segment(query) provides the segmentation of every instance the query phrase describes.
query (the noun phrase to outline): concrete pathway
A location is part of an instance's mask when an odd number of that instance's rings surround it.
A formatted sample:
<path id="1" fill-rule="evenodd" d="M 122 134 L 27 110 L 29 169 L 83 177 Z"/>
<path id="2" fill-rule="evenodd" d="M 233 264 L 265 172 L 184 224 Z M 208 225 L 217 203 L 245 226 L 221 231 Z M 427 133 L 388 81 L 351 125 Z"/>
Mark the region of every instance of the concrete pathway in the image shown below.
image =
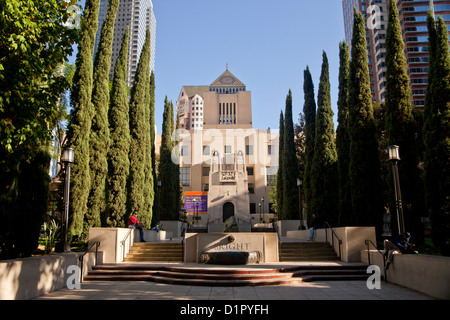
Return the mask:
<path id="1" fill-rule="evenodd" d="M 369 290 L 365 281 L 324 281 L 297 283 L 288 285 L 253 287 L 220 287 L 198 286 L 183 286 L 141 281 L 134 282 L 128 281 L 90 281 L 82 283 L 80 290 L 61 289 L 44 296 L 39 297 L 34 300 L 433 300 L 433 298 L 416 291 L 393 284 L 381 281 L 381 289 Z M 164 266 L 169 266 L 195 269 L 199 267 L 203 268 L 226 269 L 231 268 L 235 270 L 244 269 L 269 269 L 285 267 L 285 268 L 318 264 L 323 265 L 335 265 L 346 264 L 342 262 L 336 261 L 334 262 L 292 262 L 260 264 L 243 267 L 229 266 L 221 266 L 175 263 L 165 263 Z M 147 263 L 125 263 L 130 265 L 149 264 Z M 152 263 L 155 267 L 158 263 Z"/>
<path id="2" fill-rule="evenodd" d="M 82 282 L 80 290 L 61 289 L 47 295 L 39 297 L 33 300 L 250 300 L 254 301 L 259 300 L 433 300 L 433 298 L 418 292 L 389 283 L 381 282 L 381 289 L 368 289 L 365 281 L 331 281 L 293 284 L 286 286 L 240 287 L 205 287 L 169 285 L 150 282 L 129 282 Z"/>

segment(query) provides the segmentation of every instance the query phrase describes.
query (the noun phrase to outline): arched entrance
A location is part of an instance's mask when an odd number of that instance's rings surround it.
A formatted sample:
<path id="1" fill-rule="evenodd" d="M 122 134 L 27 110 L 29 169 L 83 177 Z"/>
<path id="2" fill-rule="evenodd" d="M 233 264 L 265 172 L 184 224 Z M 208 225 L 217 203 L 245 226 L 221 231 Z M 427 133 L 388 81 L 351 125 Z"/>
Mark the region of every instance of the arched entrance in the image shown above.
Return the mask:
<path id="1" fill-rule="evenodd" d="M 223 222 L 224 222 L 231 217 L 233 217 L 235 214 L 235 209 L 233 203 L 229 202 L 228 202 L 223 205 Z"/>

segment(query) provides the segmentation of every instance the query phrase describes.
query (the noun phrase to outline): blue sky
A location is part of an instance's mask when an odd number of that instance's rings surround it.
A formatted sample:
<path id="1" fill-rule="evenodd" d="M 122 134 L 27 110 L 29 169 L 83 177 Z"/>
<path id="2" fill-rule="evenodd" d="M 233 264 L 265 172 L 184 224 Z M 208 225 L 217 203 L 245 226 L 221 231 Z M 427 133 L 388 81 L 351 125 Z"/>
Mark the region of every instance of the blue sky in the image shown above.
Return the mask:
<path id="1" fill-rule="evenodd" d="M 157 21 L 155 78 L 156 76 L 156 123 L 159 133 L 161 129 L 164 99 L 166 95 L 175 103 L 183 85 L 210 85 L 225 69 L 228 62 L 230 71 L 243 82 L 252 93 L 253 127 L 259 129 L 278 129 L 280 110 L 284 111 L 286 95 L 292 89 L 294 122 L 298 122 L 298 114 L 303 110 L 303 72 L 308 64 L 313 77 L 316 97 L 320 78 L 323 50 L 327 53 L 330 65 L 331 96 L 336 128 L 339 60 L 339 42 L 344 40 L 344 30 L 341 0 L 279 0 L 275 1 L 263 0 L 153 0 L 154 10 Z"/>

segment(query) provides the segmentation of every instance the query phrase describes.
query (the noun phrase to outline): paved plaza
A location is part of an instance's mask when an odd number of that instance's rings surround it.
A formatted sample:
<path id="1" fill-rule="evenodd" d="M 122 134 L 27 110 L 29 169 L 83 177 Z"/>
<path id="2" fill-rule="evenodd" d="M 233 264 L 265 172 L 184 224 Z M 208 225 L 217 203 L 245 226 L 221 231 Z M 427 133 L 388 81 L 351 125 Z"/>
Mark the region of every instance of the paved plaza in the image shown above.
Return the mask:
<path id="1" fill-rule="evenodd" d="M 143 281 L 93 281 L 81 283 L 81 290 L 61 289 L 44 296 L 39 297 L 34 300 L 192 300 L 246 300 L 251 301 L 266 300 L 433 300 L 433 298 L 416 291 L 393 284 L 381 281 L 381 289 L 368 289 L 365 281 L 330 281 L 308 282 L 277 286 L 225 287 L 193 286 L 182 286 Z"/>

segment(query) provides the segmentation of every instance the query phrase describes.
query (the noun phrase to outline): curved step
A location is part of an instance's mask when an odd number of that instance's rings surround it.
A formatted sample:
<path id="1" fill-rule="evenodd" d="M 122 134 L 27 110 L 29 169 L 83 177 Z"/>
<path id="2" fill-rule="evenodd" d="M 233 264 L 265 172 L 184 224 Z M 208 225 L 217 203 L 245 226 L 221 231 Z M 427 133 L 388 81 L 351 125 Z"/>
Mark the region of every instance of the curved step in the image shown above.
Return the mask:
<path id="1" fill-rule="evenodd" d="M 181 285 L 200 286 L 270 286 L 317 280 L 325 281 L 352 280 L 365 280 L 369 277 L 366 273 L 366 266 L 361 265 L 355 266 L 326 265 L 322 266 L 305 266 L 288 268 L 270 269 L 245 269 L 193 268 L 135 265 L 108 265 L 94 267 L 83 280 L 88 281 L 151 281 L 160 283 Z"/>

